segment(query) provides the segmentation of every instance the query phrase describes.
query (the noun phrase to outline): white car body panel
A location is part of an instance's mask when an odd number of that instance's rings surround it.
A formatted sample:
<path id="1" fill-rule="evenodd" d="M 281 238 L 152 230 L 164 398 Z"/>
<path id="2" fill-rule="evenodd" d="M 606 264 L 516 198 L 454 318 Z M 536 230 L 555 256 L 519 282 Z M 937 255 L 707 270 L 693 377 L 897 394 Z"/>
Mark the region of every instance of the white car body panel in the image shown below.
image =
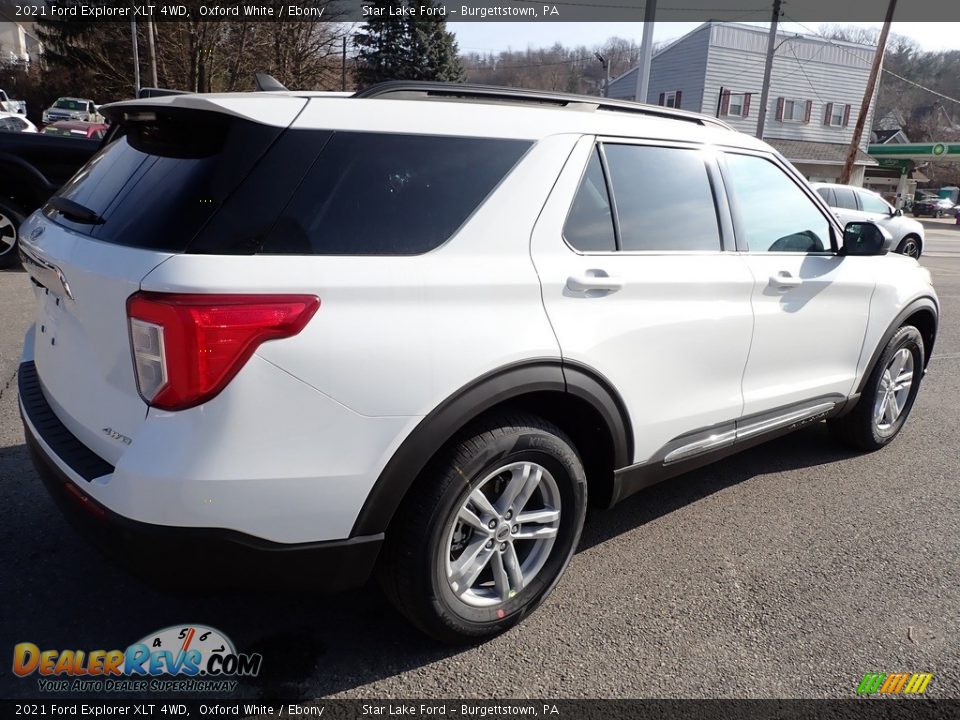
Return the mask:
<path id="1" fill-rule="evenodd" d="M 749 359 L 743 378 L 744 414 L 749 415 L 824 396 L 836 396 L 842 400 L 852 391 L 876 281 L 874 265 L 887 261 L 886 257 L 853 258 L 793 253 L 746 253 L 744 257 L 756 281 L 753 297 L 754 326 Z M 782 288 L 776 286 L 774 278 L 782 272 L 803 281 L 798 287 Z"/>
<path id="2" fill-rule="evenodd" d="M 632 423 L 633 463 L 642 463 L 683 434 L 819 396 L 853 394 L 874 350 L 899 312 L 916 298 L 935 298 L 928 274 L 909 258 L 725 253 L 577 253 L 563 241 L 562 227 L 596 137 L 675 141 L 774 152 L 760 141 L 722 128 L 626 113 L 433 101 L 356 99 L 259 93 L 172 96 L 114 104 L 117 108 L 182 107 L 229 114 L 278 127 L 531 139 L 534 145 L 452 237 L 431 252 L 410 256 L 213 255 L 159 252 L 100 242 L 67 230 L 36 212 L 22 227 L 23 249 L 62 271 L 74 299 L 39 289 L 37 325 L 27 334 L 24 361 L 34 361 L 47 400 L 59 419 L 81 443 L 115 467 L 114 473 L 86 482 L 54 456 L 62 472 L 99 503 L 125 517 L 157 525 L 229 529 L 282 544 L 347 539 L 381 473 L 423 418 L 476 379 L 513 363 L 543 359 L 583 363 L 607 379 L 623 400 Z M 197 407 L 173 412 L 149 408 L 136 391 L 125 303 L 138 290 L 180 293 L 306 293 L 320 297 L 320 308 L 298 336 L 263 343 L 221 393 Z M 601 298 L 568 293 L 568 277 L 600 269 L 624 280 L 623 288 Z M 770 292 L 768 278 L 784 269 L 805 279 L 798 289 Z"/>
<path id="3" fill-rule="evenodd" d="M 743 404 L 741 381 L 747 360 L 753 323 L 750 298 L 754 282 L 745 261 L 736 253 L 577 253 L 562 239 L 563 226 L 595 142 L 593 137 L 582 138 L 558 182 L 533 233 L 531 250 L 541 280 L 545 308 L 559 340 L 564 359 L 576 361 L 595 369 L 618 389 L 634 419 L 634 463 L 646 461 L 671 440 L 688 431 L 740 418 Z M 623 288 L 599 298 L 569 291 L 568 277 L 600 271 L 623 280 Z"/>

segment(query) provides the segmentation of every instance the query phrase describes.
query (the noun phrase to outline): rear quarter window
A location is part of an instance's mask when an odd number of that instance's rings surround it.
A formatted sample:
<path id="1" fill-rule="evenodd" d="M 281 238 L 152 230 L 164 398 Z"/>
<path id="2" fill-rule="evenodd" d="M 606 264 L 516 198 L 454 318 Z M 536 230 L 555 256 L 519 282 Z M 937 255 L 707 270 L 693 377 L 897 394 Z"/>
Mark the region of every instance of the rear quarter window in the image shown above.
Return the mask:
<path id="1" fill-rule="evenodd" d="M 260 252 L 267 254 L 341 255 L 415 255 L 430 251 L 449 239 L 504 178 L 530 146 L 530 141 L 420 135 L 334 132 L 261 245 Z"/>

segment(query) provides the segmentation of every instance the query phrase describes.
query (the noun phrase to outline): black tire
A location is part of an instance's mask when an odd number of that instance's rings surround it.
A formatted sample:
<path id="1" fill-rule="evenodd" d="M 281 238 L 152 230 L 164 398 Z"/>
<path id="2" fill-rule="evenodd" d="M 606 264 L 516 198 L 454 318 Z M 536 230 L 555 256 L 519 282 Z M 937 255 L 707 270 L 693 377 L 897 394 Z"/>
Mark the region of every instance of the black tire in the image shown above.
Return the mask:
<path id="1" fill-rule="evenodd" d="M 18 208 L 6 199 L 0 199 L 0 269 L 7 269 L 19 265 L 18 240 L 19 227 L 25 219 L 25 214 Z"/>
<path id="2" fill-rule="evenodd" d="M 853 448 L 866 451 L 874 451 L 890 443 L 899 433 L 913 406 L 923 374 L 925 353 L 922 336 L 915 326 L 904 325 L 895 333 L 886 346 L 870 376 L 854 409 L 841 417 L 829 421 L 828 425 L 837 438 Z M 876 417 L 878 403 L 886 392 L 885 373 L 894 357 L 902 349 L 909 350 L 913 364 L 913 379 L 896 420 L 890 423 L 879 422 Z M 882 428 L 885 423 L 888 427 Z"/>
<path id="3" fill-rule="evenodd" d="M 919 238 L 915 235 L 912 234 L 905 237 L 896 249 L 896 253 L 903 254 L 918 260 L 922 252 L 922 249 Z"/>
<path id="4" fill-rule="evenodd" d="M 559 428 L 534 415 L 501 415 L 471 426 L 433 460 L 405 497 L 389 530 L 378 568 L 378 577 L 388 599 L 418 628 L 439 641 L 454 644 L 470 643 L 491 638 L 511 628 L 539 605 L 555 587 L 579 541 L 586 511 L 587 489 L 583 467 L 571 441 Z M 501 482 L 500 476 L 489 477 L 499 469 L 514 463 L 532 463 L 545 469 L 555 483 L 551 488 L 559 491 L 560 509 L 559 526 L 543 565 L 520 591 L 488 607 L 475 607 L 456 595 L 448 576 L 448 562 L 456 562 L 450 540 L 456 538 L 458 512 L 474 490 L 486 482 Z M 485 535 L 467 528 L 466 533 L 477 533 L 473 541 L 483 541 Z M 525 545 L 517 544 L 515 557 L 523 557 Z M 539 483 L 529 501 L 535 502 L 541 490 Z M 493 560 L 484 573 L 492 573 Z M 467 549 L 470 534 L 462 542 Z M 480 584 L 484 574 L 474 582 Z"/>

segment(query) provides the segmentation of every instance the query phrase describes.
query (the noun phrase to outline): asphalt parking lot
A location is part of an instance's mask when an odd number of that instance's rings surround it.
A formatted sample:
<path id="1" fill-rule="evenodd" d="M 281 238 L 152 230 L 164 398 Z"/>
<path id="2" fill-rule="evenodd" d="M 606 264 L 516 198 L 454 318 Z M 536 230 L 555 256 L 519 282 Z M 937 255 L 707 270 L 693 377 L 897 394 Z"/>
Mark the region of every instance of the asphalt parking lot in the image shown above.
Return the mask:
<path id="1" fill-rule="evenodd" d="M 0 616 L 0 698 L 36 697 L 36 681 L 16 678 L 9 672 L 13 643 L 29 641 L 45 648 L 122 648 L 157 629 L 180 623 L 202 623 L 224 630 L 240 650 L 264 653 L 263 675 L 246 693 L 270 698 L 363 697 L 371 698 L 708 697 L 851 697 L 864 672 L 933 672 L 929 697 L 960 697 L 960 322 L 960 225 L 930 220 L 924 264 L 932 270 L 942 304 L 941 328 L 933 360 L 908 425 L 895 443 L 874 455 L 856 455 L 835 444 L 820 424 L 648 490 L 612 510 L 591 513 L 580 549 L 560 586 L 542 608 L 517 629 L 483 646 L 462 650 L 439 647 L 409 628 L 376 591 L 322 597 L 298 591 L 218 594 L 164 591 L 127 576 L 78 540 L 42 488 L 28 459 L 17 409 L 16 371 L 23 333 L 33 312 L 33 297 L 24 272 L 0 272 L 0 580 L 5 605 Z"/>

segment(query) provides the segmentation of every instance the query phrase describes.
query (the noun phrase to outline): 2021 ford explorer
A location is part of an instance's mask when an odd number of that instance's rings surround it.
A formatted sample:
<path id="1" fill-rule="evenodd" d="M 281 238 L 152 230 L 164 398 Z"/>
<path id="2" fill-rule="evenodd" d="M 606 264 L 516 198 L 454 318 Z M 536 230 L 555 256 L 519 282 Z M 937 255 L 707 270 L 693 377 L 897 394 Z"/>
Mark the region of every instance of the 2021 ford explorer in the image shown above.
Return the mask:
<path id="1" fill-rule="evenodd" d="M 542 602 L 559 580 L 578 542 L 588 501 L 606 507 L 650 484 L 808 423 L 826 420 L 841 438 L 864 451 L 880 448 L 897 436 L 913 404 L 937 334 L 938 302 L 928 274 L 914 259 L 890 253 L 890 234 L 867 222 L 840 226 L 830 209 L 790 165 L 767 145 L 699 115 L 600 99 L 477 87 L 400 83 L 341 99 L 294 92 L 175 96 L 113 104 L 104 110 L 117 128 L 111 141 L 23 227 L 21 252 L 39 301 L 36 322 L 27 333 L 19 382 L 26 439 L 50 492 L 114 549 L 128 550 L 141 570 L 164 567 L 163 551 L 239 582 L 251 581 L 255 561 L 277 577 L 296 572 L 332 589 L 358 585 L 374 574 L 401 611 L 423 630 L 447 642 L 484 638 L 506 630 Z"/>

